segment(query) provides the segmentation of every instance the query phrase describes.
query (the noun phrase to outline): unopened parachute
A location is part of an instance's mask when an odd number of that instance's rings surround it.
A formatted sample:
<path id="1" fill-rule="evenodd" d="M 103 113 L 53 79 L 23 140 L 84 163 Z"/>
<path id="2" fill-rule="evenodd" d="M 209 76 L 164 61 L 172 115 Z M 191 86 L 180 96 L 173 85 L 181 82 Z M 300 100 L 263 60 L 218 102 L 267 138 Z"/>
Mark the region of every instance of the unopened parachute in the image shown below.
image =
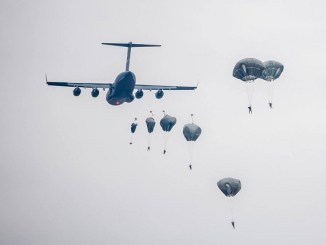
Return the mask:
<path id="1" fill-rule="evenodd" d="M 224 195 L 228 197 L 234 197 L 241 189 L 241 181 L 237 179 L 231 178 L 224 178 L 217 182 L 218 189 L 219 188 Z M 231 214 L 232 218 L 231 223 L 233 227 L 234 229 L 235 227 L 235 223 L 233 217 L 233 207 L 231 200 L 230 201 L 230 206 Z"/>
<path id="2" fill-rule="evenodd" d="M 188 143 L 188 147 L 190 162 L 189 167 L 191 171 L 192 168 L 192 162 L 194 147 L 193 143 L 198 139 L 201 134 L 201 128 L 192 121 L 192 123 L 186 124 L 184 125 L 183 130 L 183 134 Z M 191 114 L 191 117 L 193 117 L 193 114 Z"/>
<path id="3" fill-rule="evenodd" d="M 175 117 L 170 116 L 166 114 L 165 115 L 165 111 L 163 111 L 164 113 L 164 117 L 160 120 L 160 124 L 162 129 L 165 133 L 164 140 L 164 149 L 163 154 L 167 153 L 166 152 L 167 143 L 168 139 L 169 133 L 172 129 L 176 123 L 177 121 Z"/>
<path id="4" fill-rule="evenodd" d="M 146 124 L 148 133 L 149 133 L 148 140 L 148 146 L 147 150 L 149 151 L 151 147 L 151 134 L 153 133 L 155 125 L 155 119 L 152 117 L 148 117 L 146 120 Z M 152 115 L 153 116 L 153 114 L 154 113 L 150 112 Z"/>

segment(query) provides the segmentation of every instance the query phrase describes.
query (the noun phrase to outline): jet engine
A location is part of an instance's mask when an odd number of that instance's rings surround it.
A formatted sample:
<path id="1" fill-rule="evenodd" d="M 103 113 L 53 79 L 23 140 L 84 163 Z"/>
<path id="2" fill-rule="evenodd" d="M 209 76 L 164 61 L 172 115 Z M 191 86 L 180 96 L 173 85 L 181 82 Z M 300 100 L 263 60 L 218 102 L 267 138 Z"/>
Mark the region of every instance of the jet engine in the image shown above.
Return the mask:
<path id="1" fill-rule="evenodd" d="M 144 93 L 142 89 L 140 89 L 135 93 L 135 97 L 138 99 L 141 99 L 143 97 Z"/>
<path id="2" fill-rule="evenodd" d="M 162 89 L 160 89 L 155 93 L 155 97 L 158 99 L 161 99 L 163 97 L 164 93 Z"/>
<path id="3" fill-rule="evenodd" d="M 81 93 L 81 89 L 78 87 L 76 87 L 73 91 L 73 95 L 75 96 L 79 96 Z"/>
<path id="4" fill-rule="evenodd" d="M 91 93 L 92 97 L 95 97 L 93 98 L 98 97 L 99 94 L 99 90 L 96 88 L 94 88 Z"/>

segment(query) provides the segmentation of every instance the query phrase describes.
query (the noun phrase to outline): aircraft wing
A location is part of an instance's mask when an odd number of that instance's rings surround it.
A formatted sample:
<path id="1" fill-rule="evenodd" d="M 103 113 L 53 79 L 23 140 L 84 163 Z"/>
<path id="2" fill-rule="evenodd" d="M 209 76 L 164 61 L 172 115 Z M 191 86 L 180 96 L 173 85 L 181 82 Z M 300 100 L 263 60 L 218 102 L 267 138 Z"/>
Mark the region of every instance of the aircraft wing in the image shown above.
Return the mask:
<path id="1" fill-rule="evenodd" d="M 48 81 L 46 77 L 46 81 L 47 85 L 54 86 L 71 87 L 88 88 L 111 88 L 112 84 L 113 83 L 86 83 L 70 82 L 52 81 Z"/>
<path id="2" fill-rule="evenodd" d="M 144 85 L 136 84 L 135 87 L 135 89 L 150 90 L 193 90 L 197 88 L 197 86 L 175 86 L 157 85 Z"/>
<path id="3" fill-rule="evenodd" d="M 56 86 L 71 87 L 88 88 L 109 88 L 113 85 L 110 83 L 83 83 L 65 82 L 52 82 L 48 81 L 47 84 L 51 86 Z"/>

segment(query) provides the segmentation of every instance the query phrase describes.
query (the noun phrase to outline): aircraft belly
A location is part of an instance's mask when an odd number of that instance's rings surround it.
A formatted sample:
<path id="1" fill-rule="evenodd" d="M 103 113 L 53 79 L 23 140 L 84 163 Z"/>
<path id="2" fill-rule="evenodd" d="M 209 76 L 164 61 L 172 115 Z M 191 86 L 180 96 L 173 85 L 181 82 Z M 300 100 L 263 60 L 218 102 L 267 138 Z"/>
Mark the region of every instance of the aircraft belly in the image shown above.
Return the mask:
<path id="1" fill-rule="evenodd" d="M 133 92 L 135 84 L 135 80 L 133 78 L 127 77 L 129 78 L 119 80 L 114 83 L 111 93 L 108 92 L 107 99 L 108 103 L 112 105 L 118 105 L 122 104 L 126 102 L 130 103 L 134 98 Z"/>

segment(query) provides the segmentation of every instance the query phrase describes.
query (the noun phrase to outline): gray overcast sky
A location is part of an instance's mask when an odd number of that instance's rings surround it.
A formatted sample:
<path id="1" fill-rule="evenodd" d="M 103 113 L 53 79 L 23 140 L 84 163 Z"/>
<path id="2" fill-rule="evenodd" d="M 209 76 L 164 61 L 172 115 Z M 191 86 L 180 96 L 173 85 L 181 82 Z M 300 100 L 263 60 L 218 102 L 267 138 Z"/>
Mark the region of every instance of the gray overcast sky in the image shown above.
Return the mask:
<path id="1" fill-rule="evenodd" d="M 147 0 L 91 1 L 47 1 L 1 0 L 0 5 L 1 44 L 0 49 L 1 84 L 0 97 L 1 128 L 0 147 L 0 244 L 12 245 L 21 244 L 124 244 L 208 244 L 324 244 L 326 221 L 325 147 L 326 139 L 326 82 L 324 77 L 326 32 L 325 1 L 278 0 L 160 1 Z M 132 49 L 131 66 L 139 83 L 193 85 L 200 81 L 198 90 L 194 92 L 167 92 L 162 100 L 155 100 L 154 93 L 146 92 L 143 99 L 114 108 L 107 103 L 103 91 L 97 99 L 92 98 L 89 91 L 82 91 L 80 98 L 73 97 L 71 88 L 46 87 L 44 73 L 52 80 L 111 82 L 124 69 L 126 52 L 124 48 L 101 46 L 100 42 L 123 42 L 162 43 L 162 48 Z M 286 65 L 283 74 L 276 82 L 273 111 L 268 109 L 266 87 L 262 80 L 257 81 L 253 101 L 254 115 L 248 116 L 245 88 L 242 82 L 232 77 L 234 63 L 245 57 L 253 57 L 263 60 L 275 59 Z M 146 151 L 147 137 L 144 121 L 151 109 L 154 113 L 158 122 L 164 109 L 179 119 L 170 136 L 167 155 L 162 156 L 163 134 L 158 126 L 154 133 L 151 153 Z M 231 176 L 242 180 L 242 189 L 234 200 L 237 229 L 232 231 L 228 202 L 215 184 L 219 179 Z M 187 146 L 182 134 L 182 125 L 190 121 L 189 113 L 194 113 L 196 123 L 202 127 L 203 133 L 197 142 L 192 173 L 188 168 Z M 129 146 L 130 124 L 136 115 L 140 120 L 133 147 Z"/>

